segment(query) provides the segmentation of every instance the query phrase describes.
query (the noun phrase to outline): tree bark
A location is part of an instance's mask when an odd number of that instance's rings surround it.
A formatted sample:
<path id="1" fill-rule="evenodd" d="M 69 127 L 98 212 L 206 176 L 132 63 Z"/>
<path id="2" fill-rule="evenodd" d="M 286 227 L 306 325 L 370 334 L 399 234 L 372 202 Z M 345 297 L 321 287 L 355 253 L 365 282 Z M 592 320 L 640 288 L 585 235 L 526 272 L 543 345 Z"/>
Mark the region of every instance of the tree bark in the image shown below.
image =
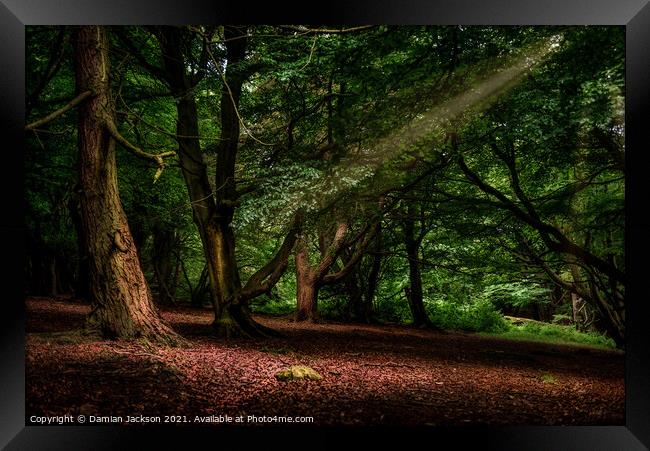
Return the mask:
<path id="1" fill-rule="evenodd" d="M 153 264 L 155 276 L 158 284 L 158 301 L 160 304 L 167 305 L 175 303 L 174 295 L 175 289 L 175 274 L 174 255 L 173 248 L 175 244 L 175 230 L 158 229 L 154 230 L 153 243 Z"/>
<path id="2" fill-rule="evenodd" d="M 378 224 L 368 225 L 352 240 L 345 240 L 348 232 L 348 224 L 344 220 L 337 223 L 333 237 L 319 236 L 319 241 L 321 257 L 319 262 L 315 265 L 310 264 L 307 238 L 305 234 L 301 235 L 296 246 L 296 274 L 298 307 L 295 321 L 302 321 L 306 320 L 314 322 L 318 319 L 317 310 L 317 301 L 318 291 L 321 286 L 336 283 L 349 275 L 358 263 L 378 230 Z M 329 272 L 336 262 L 344 248 L 355 244 L 356 248 L 342 268 L 333 273 Z"/>
<path id="3" fill-rule="evenodd" d="M 364 302 L 364 321 L 369 322 L 372 320 L 374 312 L 374 300 L 379 280 L 379 276 L 381 269 L 382 253 L 382 233 L 380 228 L 375 239 L 374 250 L 374 255 L 372 255 L 372 264 L 367 284 Z"/>
<path id="4" fill-rule="evenodd" d="M 305 237 L 301 236 L 296 245 L 296 253 L 295 257 L 296 275 L 297 303 L 297 310 L 295 318 L 296 321 L 307 321 L 314 322 L 318 320 L 317 311 L 317 301 L 318 289 L 315 270 L 309 263 L 308 244 Z"/>
<path id="5" fill-rule="evenodd" d="M 413 325 L 428 327 L 432 325 L 424 308 L 422 283 L 419 253 L 420 242 L 415 238 L 415 219 L 414 221 L 415 210 L 410 203 L 407 208 L 407 217 L 404 222 L 404 239 L 409 267 L 409 286 L 406 294 L 413 320 Z"/>
<path id="6" fill-rule="evenodd" d="M 108 338 L 141 338 L 174 345 L 179 337 L 161 320 L 153 305 L 151 294 L 141 269 L 137 252 L 119 196 L 117 181 L 115 153 L 115 142 L 108 129 L 108 121 L 114 121 L 114 106 L 110 97 L 109 77 L 108 42 L 104 26 L 83 26 L 75 29 L 74 38 L 76 86 L 77 93 L 91 90 L 95 94 L 80 106 L 78 124 L 80 183 L 83 191 L 80 201 L 82 225 L 89 253 L 90 288 L 92 298 L 92 310 L 87 319 L 87 329 Z"/>
<path id="7" fill-rule="evenodd" d="M 240 122 L 237 111 L 242 85 L 247 76 L 237 66 L 244 59 L 247 42 L 246 30 L 235 27 L 225 27 L 227 68 L 221 98 L 221 131 L 220 142 L 216 149 L 217 167 L 215 182 L 216 190 L 212 190 L 199 141 L 198 114 L 193 91 L 196 79 L 187 72 L 186 56 L 183 51 L 185 41 L 181 29 L 174 27 L 164 27 L 156 34 L 162 50 L 164 65 L 163 75 L 176 99 L 178 117 L 177 126 L 178 155 L 181 168 L 192 204 L 193 218 L 200 234 L 207 265 L 208 278 L 214 311 L 213 326 L 216 334 L 227 338 L 237 336 L 259 337 L 278 334 L 252 319 L 248 305 L 250 299 L 271 289 L 284 271 L 295 236 L 294 226 L 290 230 L 278 254 L 242 287 L 235 254 L 235 236 L 231 225 L 238 196 L 235 181 L 235 164 L 240 131 Z"/>
<path id="8" fill-rule="evenodd" d="M 80 200 L 77 192 L 69 202 L 69 209 L 70 215 L 76 234 L 77 256 L 74 286 L 74 296 L 78 299 L 91 303 L 89 264 L 88 247 L 82 222 L 80 208 Z"/>
<path id="9" fill-rule="evenodd" d="M 582 324 L 583 322 L 580 316 L 580 312 L 582 305 L 582 299 L 575 293 L 571 293 L 572 313 L 573 319 L 573 323 L 577 329 L 582 330 Z"/>

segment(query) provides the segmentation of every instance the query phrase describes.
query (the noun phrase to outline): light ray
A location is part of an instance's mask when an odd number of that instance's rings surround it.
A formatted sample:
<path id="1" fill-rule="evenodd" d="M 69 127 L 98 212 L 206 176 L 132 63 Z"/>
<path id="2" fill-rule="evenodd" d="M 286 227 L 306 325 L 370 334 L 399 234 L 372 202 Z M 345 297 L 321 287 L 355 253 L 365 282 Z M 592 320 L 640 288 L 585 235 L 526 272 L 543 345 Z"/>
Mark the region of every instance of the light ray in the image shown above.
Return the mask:
<path id="1" fill-rule="evenodd" d="M 534 67 L 539 66 L 553 52 L 557 50 L 562 39 L 562 35 L 556 35 L 527 49 L 519 57 L 481 77 L 468 89 L 442 102 L 436 103 L 436 99 L 432 99 L 432 106 L 389 135 L 376 141 L 371 145 L 367 145 L 354 155 L 344 158 L 324 175 L 302 186 L 290 203 L 300 205 L 310 210 L 322 209 L 334 197 L 357 186 L 372 177 L 382 166 L 399 159 L 408 159 L 410 154 L 427 142 L 442 136 L 453 126 L 490 107 L 497 99 L 524 79 Z"/>

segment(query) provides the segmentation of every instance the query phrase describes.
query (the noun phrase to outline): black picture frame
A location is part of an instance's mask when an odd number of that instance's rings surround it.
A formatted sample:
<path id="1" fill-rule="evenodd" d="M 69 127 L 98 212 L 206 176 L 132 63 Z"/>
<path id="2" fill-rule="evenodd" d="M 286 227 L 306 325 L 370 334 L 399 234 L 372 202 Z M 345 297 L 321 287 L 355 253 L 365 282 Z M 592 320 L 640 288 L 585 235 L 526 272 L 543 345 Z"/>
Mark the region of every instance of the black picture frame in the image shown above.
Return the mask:
<path id="1" fill-rule="evenodd" d="M 25 426 L 25 330 L 24 292 L 19 281 L 23 279 L 24 230 L 23 197 L 17 194 L 22 183 L 24 137 L 24 25 L 244 23 L 356 24 L 379 23 L 385 24 L 542 25 L 623 25 L 626 29 L 626 267 L 629 280 L 627 290 L 626 403 L 625 426 L 562 427 L 440 428 L 417 429 L 416 434 L 432 445 L 439 445 L 441 440 L 453 440 L 454 448 L 469 445 L 482 449 L 551 450 L 641 450 L 650 448 L 650 329 L 648 325 L 650 297 L 643 278 L 647 278 L 650 223 L 645 217 L 649 145 L 646 121 L 650 96 L 650 7 L 647 0 L 537 0 L 357 1 L 353 3 L 338 0 L 316 5 L 291 6 L 270 2 L 262 4 L 227 2 L 152 0 L 0 0 L 0 106 L 3 152 L 0 161 L 4 214 L 0 215 L 0 243 L 8 252 L 9 270 L 1 273 L 8 279 L 2 286 L 6 297 L 0 316 L 0 447 L 13 450 L 104 449 L 131 448 L 137 437 L 148 440 L 146 449 L 190 449 L 194 440 L 204 440 L 214 448 L 221 447 L 224 436 L 243 442 L 252 436 L 250 429 L 188 428 L 60 426 Z M 294 432 L 275 428 L 253 429 L 267 437 L 265 447 L 276 443 L 286 447 L 297 437 Z M 401 441 L 414 438 L 414 433 L 400 434 L 390 429 L 355 429 L 374 441 L 395 438 Z M 309 429 L 311 443 L 318 445 L 343 443 L 344 439 L 326 429 Z"/>

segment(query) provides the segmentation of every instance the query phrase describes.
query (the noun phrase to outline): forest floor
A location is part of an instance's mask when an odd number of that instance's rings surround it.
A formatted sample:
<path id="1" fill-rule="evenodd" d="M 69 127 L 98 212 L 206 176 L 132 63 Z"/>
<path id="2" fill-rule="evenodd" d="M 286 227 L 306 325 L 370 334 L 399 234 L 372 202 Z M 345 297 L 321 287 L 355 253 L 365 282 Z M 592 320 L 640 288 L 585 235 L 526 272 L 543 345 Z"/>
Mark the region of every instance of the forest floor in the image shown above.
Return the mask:
<path id="1" fill-rule="evenodd" d="M 216 422 L 243 415 L 245 423 L 249 416 L 310 416 L 316 425 L 461 425 L 465 424 L 624 425 L 624 354 L 620 351 L 578 346 L 516 341 L 457 332 L 438 332 L 403 326 L 329 323 L 315 324 L 296 323 L 287 318 L 256 316 L 258 321 L 283 333 L 282 339 L 222 341 L 210 336 L 211 309 L 161 308 L 164 319 L 191 342 L 188 348 L 150 347 L 139 342 L 90 340 L 69 332 L 81 328 L 89 306 L 70 300 L 31 298 L 27 300 L 26 395 L 27 415 L 70 415 L 122 416 L 135 415 L 156 416 L 177 415 L 194 425 L 197 416 Z M 277 381 L 275 374 L 293 364 L 310 366 L 324 377 L 320 380 Z"/>

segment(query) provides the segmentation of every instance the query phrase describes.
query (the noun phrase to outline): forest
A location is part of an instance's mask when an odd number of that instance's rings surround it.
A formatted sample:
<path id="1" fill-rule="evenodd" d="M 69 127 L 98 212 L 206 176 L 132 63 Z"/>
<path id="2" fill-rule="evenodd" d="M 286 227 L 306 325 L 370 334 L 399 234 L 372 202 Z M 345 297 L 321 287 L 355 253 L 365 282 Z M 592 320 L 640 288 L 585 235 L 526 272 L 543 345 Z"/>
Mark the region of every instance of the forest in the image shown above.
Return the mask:
<path id="1" fill-rule="evenodd" d="M 176 422 L 214 422 L 223 415 L 242 416 L 252 423 L 311 417 L 315 424 L 623 424 L 625 341 L 625 31 L 618 26 L 407 26 L 226 25 L 220 26 L 26 26 L 26 202 L 27 412 L 30 425 L 52 415 L 84 415 L 96 422 L 127 422 L 132 414 Z"/>

